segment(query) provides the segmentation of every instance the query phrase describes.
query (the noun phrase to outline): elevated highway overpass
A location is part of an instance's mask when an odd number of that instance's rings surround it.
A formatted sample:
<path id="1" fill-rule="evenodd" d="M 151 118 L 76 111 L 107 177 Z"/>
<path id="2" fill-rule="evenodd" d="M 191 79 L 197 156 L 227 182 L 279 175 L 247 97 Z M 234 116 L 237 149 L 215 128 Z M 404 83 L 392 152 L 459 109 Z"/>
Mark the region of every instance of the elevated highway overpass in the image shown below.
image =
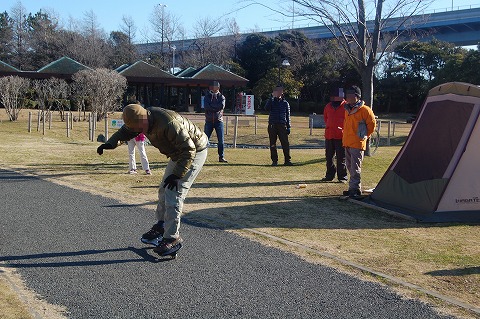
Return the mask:
<path id="1" fill-rule="evenodd" d="M 424 41 L 429 41 L 434 38 L 461 46 L 477 45 L 480 41 L 480 7 L 476 8 L 471 7 L 467 9 L 437 12 L 426 14 L 415 15 L 408 19 L 408 20 L 400 30 L 409 30 L 404 35 L 404 40 L 410 40 L 414 38 Z M 294 28 L 293 30 L 303 32 L 309 39 L 327 39 L 334 38 L 328 27 L 324 25 L 318 26 L 311 26 Z M 194 50 L 197 39 L 187 39 L 174 41 L 168 44 L 175 45 L 177 52 L 182 51 Z M 141 53 L 159 52 L 161 47 L 160 41 L 155 43 L 137 44 L 137 47 Z M 394 32 L 399 24 L 405 19 L 403 18 L 391 18 L 384 29 L 384 33 Z M 291 31 L 293 29 L 285 29 L 281 30 L 263 31 L 257 32 L 269 37 L 274 37 L 279 34 Z M 252 32 L 241 34 L 240 42 L 247 37 Z M 366 23 L 371 31 L 373 28 L 373 21 Z M 170 51 L 169 45 L 163 45 L 164 51 Z"/>

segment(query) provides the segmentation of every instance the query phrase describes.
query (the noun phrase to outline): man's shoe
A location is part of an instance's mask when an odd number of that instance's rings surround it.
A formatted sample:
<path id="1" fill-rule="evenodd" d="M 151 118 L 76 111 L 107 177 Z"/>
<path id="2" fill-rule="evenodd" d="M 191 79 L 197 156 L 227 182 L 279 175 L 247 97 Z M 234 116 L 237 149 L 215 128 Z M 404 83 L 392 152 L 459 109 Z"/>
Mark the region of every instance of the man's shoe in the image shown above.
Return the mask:
<path id="1" fill-rule="evenodd" d="M 151 229 L 149 231 L 142 235 L 141 240 L 143 243 L 150 244 L 156 246 L 158 246 L 161 241 L 162 241 L 164 232 L 164 228 L 157 223 L 157 224 L 153 225 Z"/>
<path id="2" fill-rule="evenodd" d="M 352 198 L 357 198 L 361 197 L 361 191 L 359 190 L 349 190 L 349 197 Z"/>
<path id="3" fill-rule="evenodd" d="M 284 163 L 284 166 L 293 166 L 293 163 L 290 161 L 288 161 Z"/>
<path id="4" fill-rule="evenodd" d="M 137 170 L 135 169 L 133 169 L 128 172 L 128 173 L 134 175 L 132 174 L 137 174 Z"/>
<path id="5" fill-rule="evenodd" d="M 333 178 L 329 178 L 325 177 L 320 180 L 320 181 L 324 182 L 328 182 L 333 181 Z"/>
<path id="6" fill-rule="evenodd" d="M 343 191 L 343 196 L 350 196 L 350 191 Z"/>
<path id="7" fill-rule="evenodd" d="M 277 161 L 273 161 L 271 165 L 272 166 L 278 166 L 278 162 Z"/>
<path id="8" fill-rule="evenodd" d="M 348 179 L 339 179 L 338 182 L 346 184 L 347 182 L 348 184 Z"/>
<path id="9" fill-rule="evenodd" d="M 224 157 L 220 157 L 219 160 L 219 162 L 228 163 L 228 162 Z"/>
<path id="10" fill-rule="evenodd" d="M 163 238 L 159 245 L 153 249 L 154 252 L 162 256 L 165 256 L 173 254 L 182 247 L 183 239 L 180 237 L 176 238 Z"/>

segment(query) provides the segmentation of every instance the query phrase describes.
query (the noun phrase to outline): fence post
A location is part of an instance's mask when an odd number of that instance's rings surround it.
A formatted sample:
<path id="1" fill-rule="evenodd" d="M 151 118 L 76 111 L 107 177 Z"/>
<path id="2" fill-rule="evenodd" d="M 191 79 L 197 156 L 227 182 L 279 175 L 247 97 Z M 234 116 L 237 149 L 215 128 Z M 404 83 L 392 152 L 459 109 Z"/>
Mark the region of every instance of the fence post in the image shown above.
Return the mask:
<path id="1" fill-rule="evenodd" d="M 92 117 L 91 113 L 89 113 L 88 118 L 89 128 L 89 132 L 88 130 L 89 137 L 88 135 L 89 140 L 93 139 L 91 138 L 92 134 Z"/>
<path id="2" fill-rule="evenodd" d="M 233 144 L 233 148 L 236 148 L 237 133 L 238 125 L 238 117 L 239 116 L 235 115 L 234 130 Z"/>
<path id="3" fill-rule="evenodd" d="M 39 110 L 37 113 L 37 132 L 39 131 L 40 125 L 40 121 L 41 117 L 40 112 Z"/>
<path id="4" fill-rule="evenodd" d="M 28 117 L 28 132 L 31 133 L 31 126 L 32 122 L 31 124 L 32 118 L 32 113 L 30 110 Z"/>
<path id="5" fill-rule="evenodd" d="M 225 116 L 225 123 L 224 121 L 225 127 L 225 135 L 228 135 L 228 127 L 229 117 L 227 116 Z"/>
<path id="6" fill-rule="evenodd" d="M 65 112 L 65 119 L 66 127 L 67 137 L 70 137 L 70 114 L 67 112 Z"/>
<path id="7" fill-rule="evenodd" d="M 107 141 L 109 137 L 108 124 L 108 113 L 106 113 L 105 118 L 105 138 Z"/>
<path id="8" fill-rule="evenodd" d="M 49 130 L 51 130 L 52 116 L 53 112 L 51 111 L 48 112 L 49 118 Z"/>
<path id="9" fill-rule="evenodd" d="M 45 120 L 46 122 L 45 116 L 46 118 L 46 112 L 44 111 L 42 111 L 42 132 L 44 136 L 45 134 Z"/>
<path id="10" fill-rule="evenodd" d="M 309 124 L 310 132 L 310 136 L 313 135 L 313 125 L 314 121 L 313 120 L 313 116 L 309 117 Z"/>
<path id="11" fill-rule="evenodd" d="M 391 125 L 391 121 L 388 121 L 388 129 L 387 142 L 387 146 L 390 146 L 390 139 Z"/>
<path id="12" fill-rule="evenodd" d="M 258 117 L 256 114 L 254 118 L 254 124 L 255 122 L 254 127 L 254 134 L 257 135 L 257 123 Z"/>
<path id="13" fill-rule="evenodd" d="M 92 115 L 92 129 L 91 140 L 93 143 L 95 134 L 97 122 L 97 115 L 95 111 Z"/>

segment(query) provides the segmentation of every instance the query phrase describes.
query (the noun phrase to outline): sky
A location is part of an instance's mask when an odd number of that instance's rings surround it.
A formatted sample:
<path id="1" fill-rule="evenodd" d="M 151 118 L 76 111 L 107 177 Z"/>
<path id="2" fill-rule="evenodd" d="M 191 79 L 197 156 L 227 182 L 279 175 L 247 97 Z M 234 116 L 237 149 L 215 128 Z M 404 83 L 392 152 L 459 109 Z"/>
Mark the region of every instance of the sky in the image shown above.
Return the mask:
<path id="1" fill-rule="evenodd" d="M 71 19 L 80 21 L 84 18 L 86 13 L 93 11 L 101 28 L 107 33 L 120 30 L 122 23 L 122 17 L 126 16 L 132 18 L 137 28 L 136 42 L 143 42 L 152 36 L 150 19 L 155 7 L 159 5 L 164 6 L 165 11 L 178 18 L 190 38 L 193 33 L 195 23 L 200 19 L 208 18 L 224 20 L 226 18 L 235 19 L 240 28 L 240 32 L 265 31 L 290 28 L 293 23 L 293 27 L 304 27 L 308 25 L 308 21 L 287 17 L 273 11 L 270 8 L 284 12 L 292 8 L 292 1 L 286 0 L 258 0 L 259 4 L 251 4 L 253 1 L 241 0 L 226 0 L 210 1 L 188 0 L 83 0 L 2 0 L 0 11 L 10 13 L 12 9 L 19 1 L 28 12 L 34 14 L 40 11 L 55 12 L 59 18 L 61 25 L 66 27 Z M 455 9 L 467 9 L 471 6 L 480 8 L 480 0 L 436 0 L 430 7 L 431 12 Z"/>

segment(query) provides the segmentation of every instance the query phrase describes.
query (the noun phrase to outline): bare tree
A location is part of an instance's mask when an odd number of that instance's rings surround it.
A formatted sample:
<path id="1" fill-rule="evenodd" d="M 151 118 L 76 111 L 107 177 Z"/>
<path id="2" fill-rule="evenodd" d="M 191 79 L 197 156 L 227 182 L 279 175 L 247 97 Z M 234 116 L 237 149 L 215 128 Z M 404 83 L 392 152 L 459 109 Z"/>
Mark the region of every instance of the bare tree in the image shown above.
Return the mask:
<path id="1" fill-rule="evenodd" d="M 301 16 L 325 25 L 336 39 L 362 78 L 363 99 L 373 108 L 373 92 L 374 86 L 373 79 L 375 67 L 397 39 L 404 33 L 408 31 L 412 16 L 428 6 L 433 0 L 373 0 L 369 1 L 361 0 L 354 1 L 350 0 L 293 0 L 295 7 L 295 16 Z M 389 33 L 385 32 L 388 27 Z"/>
<path id="2" fill-rule="evenodd" d="M 127 87 L 127 82 L 126 78 L 115 71 L 102 68 L 92 70 L 83 70 L 78 72 L 73 75 L 73 89 L 76 97 L 84 106 L 86 101 L 91 107 L 91 111 L 96 112 L 97 114 L 97 120 L 104 119 L 108 112 L 112 112 L 120 108 L 121 103 L 121 99 Z"/>
<path id="3" fill-rule="evenodd" d="M 120 26 L 120 30 L 128 36 L 129 41 L 129 45 L 132 45 L 136 36 L 137 28 L 133 19 L 131 16 L 125 16 L 125 14 L 122 18 L 122 23 L 124 23 Z"/>
<path id="4" fill-rule="evenodd" d="M 39 108 L 42 112 L 51 110 L 55 105 L 59 108 L 60 114 L 63 121 L 63 106 L 64 102 L 69 96 L 69 87 L 66 81 L 61 79 L 55 78 L 40 80 L 34 80 L 32 83 L 32 88 L 34 89 L 38 104 Z"/>
<path id="5" fill-rule="evenodd" d="M 9 121 L 16 121 L 20 112 L 24 105 L 25 99 L 24 97 L 29 87 L 30 82 L 28 79 L 15 76 L 8 76 L 6 77 L 0 77 L 0 102 L 4 107 L 9 117 Z"/>
<path id="6" fill-rule="evenodd" d="M 83 52 L 83 63 L 92 67 L 105 67 L 107 64 L 107 58 L 110 52 L 107 43 L 107 35 L 100 25 L 97 17 L 93 10 L 84 13 L 84 17 L 82 25 L 82 29 L 81 33 L 84 37 Z"/>
<path id="7" fill-rule="evenodd" d="M 221 62 L 226 60 L 225 58 L 228 45 L 223 37 L 218 36 L 221 31 L 225 29 L 225 22 L 217 18 L 206 17 L 197 19 L 194 29 L 194 36 L 195 40 L 194 44 L 195 48 L 193 54 L 196 65 L 204 65 L 210 62 L 218 64 L 222 64 Z"/>
<path id="8" fill-rule="evenodd" d="M 27 17 L 26 8 L 22 5 L 21 1 L 17 1 L 15 5 L 11 8 L 11 18 L 13 22 L 13 38 L 12 45 L 13 43 L 12 54 L 12 62 L 15 67 L 19 68 L 24 70 L 26 66 L 28 66 L 27 62 L 28 40 L 27 22 L 26 21 Z"/>

